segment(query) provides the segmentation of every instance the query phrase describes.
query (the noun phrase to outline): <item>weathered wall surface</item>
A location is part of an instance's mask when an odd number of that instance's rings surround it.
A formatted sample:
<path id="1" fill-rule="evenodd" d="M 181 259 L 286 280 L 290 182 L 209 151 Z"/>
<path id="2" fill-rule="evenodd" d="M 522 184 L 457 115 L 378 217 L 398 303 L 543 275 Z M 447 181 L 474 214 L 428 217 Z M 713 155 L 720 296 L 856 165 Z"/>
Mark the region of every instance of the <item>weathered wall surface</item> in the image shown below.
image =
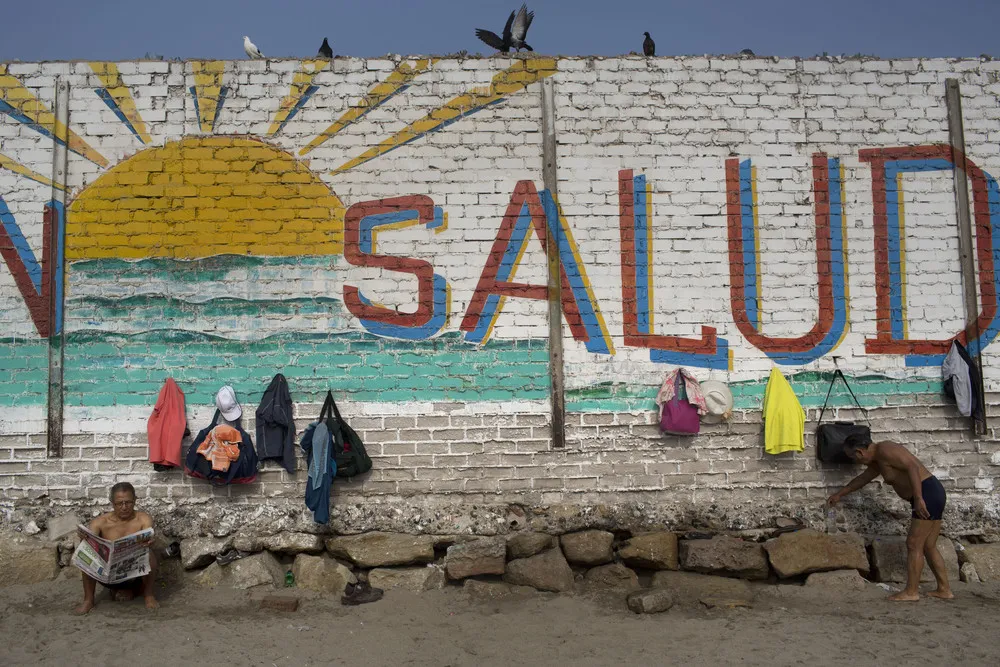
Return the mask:
<path id="1" fill-rule="evenodd" d="M 164 378 L 174 376 L 186 394 L 192 431 L 208 424 L 214 392 L 225 383 L 234 385 L 249 417 L 274 372 L 288 376 L 301 430 L 314 417 L 326 388 L 332 388 L 376 461 L 371 475 L 336 486 L 335 503 L 367 502 L 363 526 L 475 503 L 646 505 L 662 520 L 754 526 L 776 512 L 817 511 L 823 497 L 853 472 L 820 468 L 812 451 L 775 457 L 763 454 L 759 410 L 767 375 L 774 364 L 788 376 L 813 420 L 836 356 L 872 415 L 875 432 L 909 444 L 952 493 L 951 522 L 972 530 L 998 518 L 994 490 L 1000 451 L 993 434 L 976 441 L 941 392 L 940 359 L 965 322 L 944 86 L 947 77 L 961 82 L 979 279 L 982 336 L 968 346 L 983 351 L 987 391 L 1000 390 L 995 347 L 1000 248 L 1000 62 L 936 60 L 606 59 L 418 59 L 233 62 L 15 63 L 0 65 L 0 441 L 0 493 L 9 505 L 99 503 L 113 481 L 132 480 L 157 510 L 299 506 L 305 477 L 266 464 L 257 485 L 218 490 L 175 473 L 154 473 L 146 460 L 145 423 Z M 730 384 L 736 396 L 737 418 L 687 441 L 658 435 L 652 399 L 664 374 L 679 364 Z M 557 232 L 564 275 L 568 448 L 551 450 L 544 252 L 539 240 L 547 227 Z M 66 444 L 61 460 L 44 455 L 49 336 L 60 328 L 48 298 L 64 289 Z M 559 172 L 556 197 L 542 185 L 541 84 L 553 80 Z M 902 504 L 877 491 L 875 502 L 845 513 L 845 521 L 875 521 L 872 507 L 904 515 Z M 53 136 L 70 149 L 65 197 L 52 182 Z M 65 280 L 50 268 L 49 239 L 65 225 Z M 69 84 L 69 128 L 54 117 L 57 80 Z M 841 387 L 832 401 L 841 408 L 850 401 Z"/>

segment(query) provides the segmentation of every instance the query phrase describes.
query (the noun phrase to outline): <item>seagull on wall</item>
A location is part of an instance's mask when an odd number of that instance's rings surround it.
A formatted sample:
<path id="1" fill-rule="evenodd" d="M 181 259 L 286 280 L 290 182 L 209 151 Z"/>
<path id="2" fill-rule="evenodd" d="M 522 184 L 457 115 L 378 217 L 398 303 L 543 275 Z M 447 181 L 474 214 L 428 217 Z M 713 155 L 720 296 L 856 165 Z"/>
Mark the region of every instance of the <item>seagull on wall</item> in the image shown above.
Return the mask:
<path id="1" fill-rule="evenodd" d="M 255 44 L 252 42 L 248 36 L 243 36 L 243 44 L 246 54 L 252 59 L 261 59 L 265 57 Z"/>
<path id="2" fill-rule="evenodd" d="M 323 58 L 328 58 L 328 59 L 333 57 L 333 51 L 326 37 L 324 37 L 321 47 L 319 48 L 318 55 Z"/>
<path id="3" fill-rule="evenodd" d="M 531 47 L 525 43 L 526 35 L 534 16 L 534 11 L 529 12 L 524 3 L 518 12 L 512 11 L 509 16 L 504 27 L 502 37 L 491 31 L 483 29 L 476 29 L 475 34 L 481 41 L 503 53 L 508 53 L 512 47 L 518 50 L 522 48 L 532 52 Z"/>
<path id="4" fill-rule="evenodd" d="M 651 37 L 649 32 L 644 32 L 645 38 L 643 42 L 643 52 L 645 56 L 650 57 L 655 56 L 655 42 Z"/>

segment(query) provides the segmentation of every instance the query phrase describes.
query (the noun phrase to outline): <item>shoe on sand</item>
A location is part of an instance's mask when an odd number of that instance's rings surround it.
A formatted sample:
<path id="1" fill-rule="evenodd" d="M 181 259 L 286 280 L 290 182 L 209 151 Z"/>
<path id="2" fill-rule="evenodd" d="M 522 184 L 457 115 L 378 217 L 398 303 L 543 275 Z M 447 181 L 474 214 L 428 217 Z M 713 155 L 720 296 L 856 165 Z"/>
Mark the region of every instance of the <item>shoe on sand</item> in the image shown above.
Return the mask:
<path id="1" fill-rule="evenodd" d="M 356 584 L 348 584 L 345 590 L 345 594 L 341 599 L 342 605 L 353 606 L 374 602 L 380 600 L 383 596 L 383 590 L 378 588 L 373 588 L 366 582 L 359 582 Z"/>

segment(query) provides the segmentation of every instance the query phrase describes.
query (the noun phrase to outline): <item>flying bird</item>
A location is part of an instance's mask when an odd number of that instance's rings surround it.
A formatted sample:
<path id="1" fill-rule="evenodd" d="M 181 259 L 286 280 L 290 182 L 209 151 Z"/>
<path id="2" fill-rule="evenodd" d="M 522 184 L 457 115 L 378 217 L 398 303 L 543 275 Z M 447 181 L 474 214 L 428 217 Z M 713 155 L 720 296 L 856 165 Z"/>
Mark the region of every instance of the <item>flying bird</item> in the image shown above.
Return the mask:
<path id="1" fill-rule="evenodd" d="M 522 6 L 518 12 L 511 28 L 511 45 L 518 51 L 523 48 L 528 51 L 534 51 L 525 41 L 526 36 L 534 17 L 534 12 L 527 10 L 526 4 L 522 4 Z"/>
<path id="2" fill-rule="evenodd" d="M 319 56 L 323 58 L 328 58 L 328 59 L 333 57 L 333 51 L 328 42 L 327 38 L 325 36 L 318 53 Z"/>
<path id="3" fill-rule="evenodd" d="M 655 42 L 651 37 L 649 32 L 644 32 L 645 38 L 643 42 L 643 52 L 645 56 L 650 57 L 655 56 Z"/>
<path id="4" fill-rule="evenodd" d="M 265 57 L 255 44 L 251 42 L 249 36 L 244 36 L 243 46 L 246 53 L 251 59 L 260 59 Z"/>
<path id="5" fill-rule="evenodd" d="M 481 41 L 503 53 L 508 53 L 512 47 L 518 50 L 523 48 L 529 51 L 534 50 L 524 41 L 534 16 L 534 12 L 529 12 L 524 3 L 518 12 L 512 11 L 509 16 L 504 27 L 502 37 L 491 31 L 483 29 L 476 29 L 476 35 Z"/>
<path id="6" fill-rule="evenodd" d="M 483 29 L 476 29 L 475 33 L 478 38 L 489 46 L 496 49 L 502 53 L 508 53 L 511 45 L 511 29 L 515 18 L 516 12 L 512 11 L 507 20 L 504 28 L 502 37 L 491 31 Z"/>

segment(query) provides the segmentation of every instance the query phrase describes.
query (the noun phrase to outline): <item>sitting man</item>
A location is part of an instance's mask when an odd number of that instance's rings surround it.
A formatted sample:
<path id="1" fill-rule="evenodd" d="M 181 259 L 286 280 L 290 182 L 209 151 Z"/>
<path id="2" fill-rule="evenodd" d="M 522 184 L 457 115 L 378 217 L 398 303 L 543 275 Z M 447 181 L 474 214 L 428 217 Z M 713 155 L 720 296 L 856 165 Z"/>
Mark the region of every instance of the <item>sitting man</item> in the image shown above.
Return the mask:
<path id="1" fill-rule="evenodd" d="M 152 527 L 152 519 L 147 513 L 135 511 L 136 494 L 133 486 L 126 482 L 120 482 L 111 487 L 110 498 L 114 511 L 102 515 L 91 521 L 88 526 L 89 530 L 107 540 L 114 540 Z M 156 570 L 156 562 L 154 552 L 149 550 L 150 573 L 144 576 L 105 586 L 111 591 L 114 600 L 131 600 L 138 591 L 143 595 L 147 609 L 156 609 L 159 605 L 154 594 L 154 585 Z M 78 614 L 85 614 L 95 606 L 96 580 L 81 571 L 84 591 L 84 599 L 80 606 L 75 609 Z"/>
<path id="2" fill-rule="evenodd" d="M 888 598 L 895 601 L 914 601 L 919 599 L 919 585 L 925 557 L 937 582 L 937 589 L 927 595 L 944 599 L 953 598 L 944 561 L 936 546 L 946 502 L 946 494 L 943 485 L 914 455 L 901 445 L 888 441 L 873 443 L 867 434 L 853 434 L 846 439 L 844 446 L 846 454 L 856 462 L 868 466 L 867 470 L 853 480 L 845 487 L 829 497 L 829 505 L 836 505 L 844 496 L 862 488 L 879 475 L 905 500 L 911 501 L 912 518 L 906 542 L 907 552 L 907 582 L 904 590 Z"/>

